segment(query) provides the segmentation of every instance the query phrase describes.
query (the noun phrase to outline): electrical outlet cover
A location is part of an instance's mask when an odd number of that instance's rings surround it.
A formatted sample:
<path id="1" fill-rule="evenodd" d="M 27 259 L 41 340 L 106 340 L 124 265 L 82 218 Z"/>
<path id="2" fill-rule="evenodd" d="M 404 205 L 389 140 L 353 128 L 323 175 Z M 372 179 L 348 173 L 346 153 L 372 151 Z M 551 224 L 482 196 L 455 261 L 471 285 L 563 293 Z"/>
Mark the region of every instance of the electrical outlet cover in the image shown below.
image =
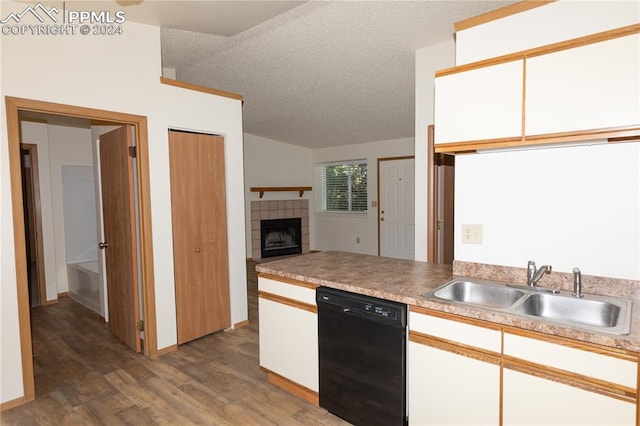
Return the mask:
<path id="1" fill-rule="evenodd" d="M 482 224 L 462 224 L 462 243 L 467 244 L 482 244 L 483 236 Z"/>

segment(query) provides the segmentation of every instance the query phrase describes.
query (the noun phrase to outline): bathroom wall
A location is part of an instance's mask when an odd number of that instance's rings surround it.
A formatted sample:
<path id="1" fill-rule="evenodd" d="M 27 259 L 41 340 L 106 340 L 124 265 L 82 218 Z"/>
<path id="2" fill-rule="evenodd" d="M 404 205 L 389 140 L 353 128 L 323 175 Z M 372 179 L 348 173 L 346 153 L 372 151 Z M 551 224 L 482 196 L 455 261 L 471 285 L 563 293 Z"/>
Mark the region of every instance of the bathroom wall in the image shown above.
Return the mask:
<path id="1" fill-rule="evenodd" d="M 62 165 L 63 209 L 66 264 L 97 260 L 97 235 L 94 166 L 70 166 Z"/>

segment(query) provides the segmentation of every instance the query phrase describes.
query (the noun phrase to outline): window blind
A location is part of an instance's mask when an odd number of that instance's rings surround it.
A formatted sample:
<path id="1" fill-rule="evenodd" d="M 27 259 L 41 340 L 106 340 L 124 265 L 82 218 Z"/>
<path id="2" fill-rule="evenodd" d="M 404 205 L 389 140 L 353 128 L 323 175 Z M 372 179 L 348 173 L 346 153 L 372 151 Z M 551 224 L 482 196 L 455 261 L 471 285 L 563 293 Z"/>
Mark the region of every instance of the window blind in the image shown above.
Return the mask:
<path id="1" fill-rule="evenodd" d="M 321 196 L 320 204 L 323 211 L 363 212 L 367 212 L 367 165 L 366 160 L 350 160 L 341 162 L 323 163 L 317 165 L 318 187 L 322 189 L 317 194 Z"/>

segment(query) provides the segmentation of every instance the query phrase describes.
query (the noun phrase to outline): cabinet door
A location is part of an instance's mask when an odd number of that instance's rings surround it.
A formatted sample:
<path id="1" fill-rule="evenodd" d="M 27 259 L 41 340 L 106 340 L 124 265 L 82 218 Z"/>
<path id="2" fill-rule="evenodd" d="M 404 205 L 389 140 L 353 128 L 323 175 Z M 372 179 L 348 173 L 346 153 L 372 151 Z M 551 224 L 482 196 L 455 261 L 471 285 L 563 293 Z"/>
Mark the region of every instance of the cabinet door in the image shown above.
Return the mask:
<path id="1" fill-rule="evenodd" d="M 496 139 L 520 139 L 522 135 L 523 60 L 509 62 L 442 76 L 435 79 L 435 144 Z"/>
<path id="2" fill-rule="evenodd" d="M 627 425 L 631 426 L 636 424 L 636 408 L 634 404 L 560 383 L 507 369 L 503 371 L 503 425 L 510 425 L 620 425 Z"/>
<path id="3" fill-rule="evenodd" d="M 640 125 L 640 34 L 636 34 L 530 58 L 526 62 L 526 109 L 525 134 L 528 136 Z"/>
<path id="4" fill-rule="evenodd" d="M 500 409 L 500 366 L 413 342 L 409 342 L 408 349 L 409 422 L 413 425 L 498 425 Z"/>
<path id="5" fill-rule="evenodd" d="M 260 365 L 265 368 L 313 391 L 318 392 L 318 345 L 317 314 L 300 308 L 290 306 L 260 297 L 259 302 L 259 323 Z"/>

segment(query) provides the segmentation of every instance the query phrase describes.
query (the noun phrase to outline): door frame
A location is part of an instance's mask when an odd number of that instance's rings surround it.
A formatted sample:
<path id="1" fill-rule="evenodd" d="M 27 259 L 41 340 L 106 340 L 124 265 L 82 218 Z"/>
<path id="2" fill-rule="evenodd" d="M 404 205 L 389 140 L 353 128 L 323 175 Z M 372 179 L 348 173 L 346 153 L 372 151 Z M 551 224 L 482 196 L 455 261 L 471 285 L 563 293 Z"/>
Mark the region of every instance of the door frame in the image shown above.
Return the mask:
<path id="1" fill-rule="evenodd" d="M 437 219 L 438 215 L 437 210 L 437 203 L 435 167 L 434 131 L 434 125 L 430 124 L 427 128 L 427 205 L 427 224 L 426 228 L 427 234 L 427 262 L 432 263 L 437 263 Z"/>
<path id="2" fill-rule="evenodd" d="M 427 262 L 432 263 L 439 263 L 439 253 L 444 253 L 444 242 L 442 238 L 438 238 L 438 220 L 442 208 L 439 197 L 439 189 L 442 185 L 438 175 L 438 171 L 437 167 L 446 156 L 435 153 L 434 132 L 434 125 L 432 124 L 427 127 L 427 213 Z M 442 164 L 452 166 L 456 163 L 443 164 L 449 162 L 445 160 Z M 451 226 L 454 226 L 452 222 Z"/>
<path id="3" fill-rule="evenodd" d="M 20 146 L 21 150 L 28 151 L 31 165 L 30 168 L 33 204 L 33 225 L 35 232 L 35 251 L 38 297 L 37 306 L 44 306 L 50 304 L 46 297 L 46 291 L 44 263 L 44 252 L 42 219 L 41 206 L 41 199 L 39 177 L 39 168 L 37 144 L 21 143 Z"/>
<path id="4" fill-rule="evenodd" d="M 380 221 L 381 217 L 380 208 L 380 170 L 381 162 L 386 161 L 413 159 L 415 160 L 415 155 L 410 155 L 408 156 L 389 157 L 377 158 L 377 198 L 378 202 L 377 215 L 377 247 L 378 245 L 377 255 L 380 256 Z"/>
<path id="5" fill-rule="evenodd" d="M 21 399 L 21 404 L 35 399 L 35 391 L 32 342 L 28 291 L 25 238 L 20 156 L 20 130 L 19 111 L 27 111 L 45 113 L 90 119 L 95 124 L 130 124 L 135 130 L 138 166 L 137 170 L 141 258 L 141 276 L 143 311 L 143 318 L 145 323 L 144 354 L 148 356 L 158 355 L 156 322 L 151 217 L 147 116 L 137 115 L 6 96 L 5 98 L 9 155 L 14 241 L 16 277 L 22 370 L 24 395 Z"/>

